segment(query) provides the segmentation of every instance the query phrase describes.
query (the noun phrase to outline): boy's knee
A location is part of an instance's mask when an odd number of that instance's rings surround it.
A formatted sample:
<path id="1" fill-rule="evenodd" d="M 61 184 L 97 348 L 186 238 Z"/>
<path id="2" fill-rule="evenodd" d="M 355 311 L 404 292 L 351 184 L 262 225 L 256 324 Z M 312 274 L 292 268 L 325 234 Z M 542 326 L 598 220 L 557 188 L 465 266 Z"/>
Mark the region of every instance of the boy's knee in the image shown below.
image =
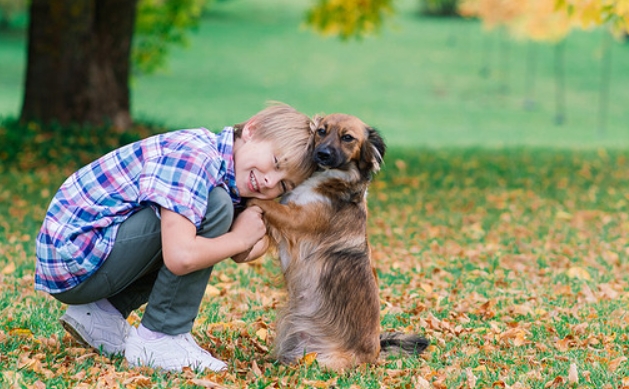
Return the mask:
<path id="1" fill-rule="evenodd" d="M 216 187 L 209 193 L 208 204 L 206 214 L 201 224 L 198 234 L 207 237 L 215 237 L 223 234 L 229 231 L 234 217 L 234 208 L 231 197 L 225 189 L 221 187 Z"/>

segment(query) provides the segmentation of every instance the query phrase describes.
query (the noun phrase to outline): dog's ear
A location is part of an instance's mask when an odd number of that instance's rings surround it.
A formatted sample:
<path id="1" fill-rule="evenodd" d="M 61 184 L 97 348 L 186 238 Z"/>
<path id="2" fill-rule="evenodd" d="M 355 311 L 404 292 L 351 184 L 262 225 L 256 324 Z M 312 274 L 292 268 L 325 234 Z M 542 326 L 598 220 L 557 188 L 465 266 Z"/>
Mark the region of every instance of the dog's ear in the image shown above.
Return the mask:
<path id="1" fill-rule="evenodd" d="M 386 150 L 386 146 L 384 140 L 377 130 L 373 128 L 369 127 L 367 129 L 369 134 L 368 138 L 369 142 L 376 151 L 375 156 L 377 164 L 382 164 Z"/>
<path id="2" fill-rule="evenodd" d="M 367 135 L 367 140 L 363 143 L 361 151 L 361 158 L 359 166 L 361 173 L 369 175 L 376 173 L 380 170 L 381 163 L 382 164 L 386 148 L 385 142 L 376 129 L 370 127 L 366 127 Z"/>
<path id="3" fill-rule="evenodd" d="M 323 119 L 323 116 L 316 114 L 312 119 L 310 123 L 310 128 L 313 134 L 317 130 L 320 124 Z"/>

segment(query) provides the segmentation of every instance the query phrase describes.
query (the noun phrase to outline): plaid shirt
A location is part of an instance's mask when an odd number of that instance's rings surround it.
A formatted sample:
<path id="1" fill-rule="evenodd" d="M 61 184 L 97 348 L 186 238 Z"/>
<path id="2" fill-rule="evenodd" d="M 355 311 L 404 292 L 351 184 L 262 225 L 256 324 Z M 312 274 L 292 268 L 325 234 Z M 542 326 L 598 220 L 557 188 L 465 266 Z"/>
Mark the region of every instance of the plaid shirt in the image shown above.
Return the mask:
<path id="1" fill-rule="evenodd" d="M 159 207 L 163 207 L 182 215 L 199 227 L 206 211 L 209 192 L 216 186 L 227 188 L 235 204 L 240 201 L 235 181 L 233 157 L 233 128 L 227 126 L 220 134 L 214 134 L 205 129 L 180 130 L 151 137 L 117 149 L 75 172 L 63 184 L 51 202 L 37 240 L 36 288 L 50 293 L 57 293 L 71 289 L 96 272 L 112 250 L 120 224 L 136 212 L 148 206 L 153 207 L 159 217 Z"/>

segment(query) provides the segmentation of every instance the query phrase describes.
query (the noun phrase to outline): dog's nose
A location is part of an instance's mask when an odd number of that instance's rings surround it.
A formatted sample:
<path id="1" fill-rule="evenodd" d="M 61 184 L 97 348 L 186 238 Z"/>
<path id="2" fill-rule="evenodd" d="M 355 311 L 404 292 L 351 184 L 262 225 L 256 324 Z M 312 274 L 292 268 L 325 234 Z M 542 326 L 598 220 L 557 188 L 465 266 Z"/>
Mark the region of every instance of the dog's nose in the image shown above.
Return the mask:
<path id="1" fill-rule="evenodd" d="M 331 158 L 331 154 L 329 150 L 325 149 L 316 152 L 315 161 L 318 163 L 323 163 L 321 164 L 329 163 L 329 162 Z"/>

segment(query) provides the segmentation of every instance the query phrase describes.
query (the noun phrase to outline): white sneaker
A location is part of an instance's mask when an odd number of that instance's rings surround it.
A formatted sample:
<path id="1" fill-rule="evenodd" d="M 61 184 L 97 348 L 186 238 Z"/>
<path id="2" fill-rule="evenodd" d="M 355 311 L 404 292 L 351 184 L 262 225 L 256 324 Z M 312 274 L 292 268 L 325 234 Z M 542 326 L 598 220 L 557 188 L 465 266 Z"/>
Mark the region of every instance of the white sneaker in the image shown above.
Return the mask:
<path id="1" fill-rule="evenodd" d="M 160 368 L 171 371 L 181 371 L 184 367 L 188 367 L 201 370 L 206 368 L 211 370 L 217 372 L 227 369 L 227 365 L 223 362 L 213 357 L 210 353 L 199 346 L 195 341 L 190 333 L 182 334 L 173 336 L 167 335 L 160 338 L 151 340 L 143 339 L 138 333 L 136 328 L 132 327 L 128 335 L 125 353 L 125 356 L 129 364 L 133 366 L 150 366 L 156 368 Z"/>
<path id="2" fill-rule="evenodd" d="M 130 325 L 119 312 L 113 313 L 105 311 L 98 307 L 96 303 L 88 303 L 90 304 L 73 305 L 69 305 L 66 311 L 59 319 L 63 327 L 80 343 L 86 346 L 90 346 L 96 349 L 102 349 L 103 352 L 111 355 L 123 353 L 125 349 L 127 335 Z"/>

